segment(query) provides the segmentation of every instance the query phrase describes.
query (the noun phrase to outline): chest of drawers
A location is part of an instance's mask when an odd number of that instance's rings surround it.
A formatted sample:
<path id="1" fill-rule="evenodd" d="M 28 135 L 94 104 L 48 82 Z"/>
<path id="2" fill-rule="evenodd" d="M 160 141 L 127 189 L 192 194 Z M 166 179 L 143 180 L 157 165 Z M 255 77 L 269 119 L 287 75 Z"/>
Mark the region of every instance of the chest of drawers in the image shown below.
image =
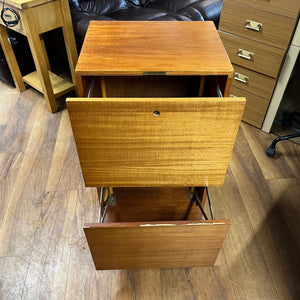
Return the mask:
<path id="1" fill-rule="evenodd" d="M 296 25 L 297 23 L 300 3 L 296 0 L 286 2 L 279 0 L 260 1 L 224 0 L 219 29 L 219 33 L 235 71 L 231 91 L 231 96 L 243 96 L 247 95 L 247 103 L 243 117 L 244 121 L 259 128 L 262 126 L 284 58 Z"/>

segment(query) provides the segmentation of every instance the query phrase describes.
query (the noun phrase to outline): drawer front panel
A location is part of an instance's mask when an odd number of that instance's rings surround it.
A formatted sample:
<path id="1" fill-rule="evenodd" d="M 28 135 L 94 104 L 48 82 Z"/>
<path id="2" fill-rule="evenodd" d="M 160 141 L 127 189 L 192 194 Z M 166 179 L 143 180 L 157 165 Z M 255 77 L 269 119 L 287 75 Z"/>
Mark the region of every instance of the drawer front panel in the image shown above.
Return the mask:
<path id="1" fill-rule="evenodd" d="M 223 1 L 223 6 L 225 2 L 232 2 L 238 4 L 244 5 L 258 9 L 271 12 L 280 15 L 285 16 L 296 19 L 298 15 L 299 9 L 299 0 L 291 0 L 287 1 L 283 0 L 228 0 L 230 1 L 227 0 Z"/>
<path id="2" fill-rule="evenodd" d="M 191 221 L 169 222 L 126 223 L 86 224 L 84 230 L 96 269 L 99 270 L 122 269 L 149 268 L 195 267 L 196 266 L 213 266 L 224 240 L 230 225 L 230 220 L 216 221 Z"/>
<path id="3" fill-rule="evenodd" d="M 9 5 L 5 4 L 5 8 L 10 8 L 16 11 L 20 18 L 18 24 L 13 27 L 11 27 L 11 29 L 18 32 L 22 34 L 24 34 L 24 29 L 22 23 L 22 12 L 15 8 Z M 11 21 L 15 20 L 14 16 L 13 15 L 10 11 L 6 11 L 8 12 L 4 14 L 8 16 L 4 19 L 7 21 Z M 0 17 L 0 24 L 4 26 L 6 26 L 5 25 L 2 19 Z M 2 6 L 1 4 L 1 8 L 2 10 Z"/>
<path id="4" fill-rule="evenodd" d="M 86 186 L 116 186 L 120 187 L 155 186 L 189 186 L 222 185 L 226 172 L 245 103 L 245 99 L 219 98 L 68 98 L 67 104 L 82 170 Z"/>
<path id="5" fill-rule="evenodd" d="M 103 223 L 86 224 L 84 230 L 95 265 L 97 269 L 118 269 L 151 268 L 201 266 L 213 265 L 229 227 L 230 221 L 226 220 L 202 221 L 203 216 L 199 207 L 194 204 L 190 207 L 190 198 L 191 192 L 189 188 L 148 188 L 113 188 L 113 194 L 116 200 L 114 205 L 108 207 Z M 206 200 L 205 188 L 196 188 L 196 192 L 203 206 Z"/>
<path id="6" fill-rule="evenodd" d="M 290 18 L 285 17 L 243 6 L 225 2 L 223 5 L 220 23 L 220 30 L 235 34 L 280 48 L 285 49 L 287 48 L 291 38 L 295 24 L 295 20 Z"/>
<path id="7" fill-rule="evenodd" d="M 231 88 L 231 94 L 232 96 L 241 97 L 241 96 L 246 97 L 247 101 L 242 120 L 246 122 L 259 128 L 261 128 L 269 103 L 269 100 L 260 97 L 241 89 L 240 89 L 233 86 Z"/>
<path id="8" fill-rule="evenodd" d="M 248 69 L 241 67 L 237 65 L 233 65 L 235 71 L 232 83 L 232 85 L 238 88 L 243 89 L 248 92 L 253 93 L 261 97 L 269 99 L 271 98 L 276 82 L 274 78 L 264 75 Z M 243 78 L 246 77 L 246 79 Z"/>
<path id="9" fill-rule="evenodd" d="M 223 32 L 219 32 L 224 45 L 231 61 L 233 63 L 258 72 L 275 78 L 277 77 L 285 51 L 271 46 L 233 35 Z"/>

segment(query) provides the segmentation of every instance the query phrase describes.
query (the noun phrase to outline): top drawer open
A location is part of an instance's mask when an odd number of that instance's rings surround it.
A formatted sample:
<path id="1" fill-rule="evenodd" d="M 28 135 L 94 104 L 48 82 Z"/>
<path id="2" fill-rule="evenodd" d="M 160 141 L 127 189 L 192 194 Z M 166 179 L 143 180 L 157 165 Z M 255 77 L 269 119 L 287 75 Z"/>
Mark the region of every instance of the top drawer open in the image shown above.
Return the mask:
<path id="1" fill-rule="evenodd" d="M 228 166 L 235 139 L 245 104 L 245 98 L 72 98 L 68 98 L 67 104 L 85 184 L 91 187 L 98 186 L 137 187 L 150 186 L 154 187 L 165 186 L 215 186 L 222 185 Z"/>

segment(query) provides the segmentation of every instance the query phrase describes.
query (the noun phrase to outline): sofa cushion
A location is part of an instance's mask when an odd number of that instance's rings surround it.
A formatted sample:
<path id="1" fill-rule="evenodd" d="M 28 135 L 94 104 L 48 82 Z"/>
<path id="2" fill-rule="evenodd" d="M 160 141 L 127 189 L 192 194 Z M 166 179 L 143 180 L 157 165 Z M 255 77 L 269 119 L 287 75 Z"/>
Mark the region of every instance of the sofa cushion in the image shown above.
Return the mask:
<path id="1" fill-rule="evenodd" d="M 202 1 L 196 0 L 156 0 L 148 3 L 147 7 L 149 7 L 160 10 L 164 10 L 176 13 L 179 10 L 189 6 L 197 2 L 203 2 L 203 0 Z"/>
<path id="2" fill-rule="evenodd" d="M 159 10 L 141 7 L 133 7 L 129 9 L 121 9 L 113 12 L 107 15 L 109 17 L 116 20 L 133 20 L 137 21 L 138 20 L 153 20 L 160 17 L 164 16 L 168 13 L 163 11 Z"/>
<path id="3" fill-rule="evenodd" d="M 125 0 L 104 0 L 98 1 L 100 0 L 78 0 L 79 6 L 79 10 L 83 12 L 91 13 L 97 15 L 106 15 L 112 12 L 122 8 L 127 8 L 127 1 Z"/>
<path id="4" fill-rule="evenodd" d="M 179 15 L 185 16 L 188 20 L 199 21 L 204 21 L 205 19 L 200 11 L 193 7 L 188 7 L 178 11 L 176 14 Z"/>
<path id="5" fill-rule="evenodd" d="M 69 0 L 76 40 L 78 44 L 78 48 L 79 50 L 83 42 L 86 31 L 91 20 L 154 20 L 200 21 L 209 20 L 214 21 L 215 25 L 218 25 L 222 4 L 222 0 Z"/>
<path id="6" fill-rule="evenodd" d="M 98 15 L 85 13 L 77 11 L 72 14 L 73 28 L 76 34 L 76 36 L 75 34 L 78 50 L 80 50 L 81 46 L 82 46 L 87 29 L 91 20 L 114 20 L 106 16 Z"/>
<path id="7" fill-rule="evenodd" d="M 218 0 L 153 0 L 146 6 L 153 9 L 169 11 L 170 12 L 182 14 L 189 18 L 191 20 L 209 20 L 214 21 L 217 26 L 218 24 L 222 6 L 222 1 Z"/>
<path id="8" fill-rule="evenodd" d="M 142 7 L 146 6 L 153 1 L 156 1 L 154 0 L 128 0 L 126 1 L 136 6 L 140 6 Z"/>

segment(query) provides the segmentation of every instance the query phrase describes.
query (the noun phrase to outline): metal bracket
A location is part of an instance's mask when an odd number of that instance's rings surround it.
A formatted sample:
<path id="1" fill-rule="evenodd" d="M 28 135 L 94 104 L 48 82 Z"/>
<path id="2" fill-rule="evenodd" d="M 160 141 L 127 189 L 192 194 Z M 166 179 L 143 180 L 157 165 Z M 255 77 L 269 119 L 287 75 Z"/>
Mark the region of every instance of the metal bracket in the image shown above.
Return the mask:
<path id="1" fill-rule="evenodd" d="M 108 197 L 104 208 L 103 215 L 102 212 L 102 205 L 104 204 L 103 201 L 103 187 L 101 187 L 100 196 L 99 212 L 98 223 L 103 223 L 107 210 L 109 206 L 113 206 L 116 205 L 116 199 L 112 194 L 108 193 Z"/>
<path id="2" fill-rule="evenodd" d="M 257 22 L 250 20 L 246 20 L 245 25 L 246 28 L 256 31 L 262 31 L 263 25 L 262 23 Z"/>
<path id="3" fill-rule="evenodd" d="M 254 60 L 254 53 L 252 52 L 250 52 L 246 50 L 240 49 L 238 49 L 237 55 L 242 58 L 245 59 L 252 61 Z"/>
<path id="4" fill-rule="evenodd" d="M 90 87 L 88 92 L 88 96 L 86 97 L 90 98 L 92 95 L 95 83 L 95 77 L 93 77 Z"/>
<path id="5" fill-rule="evenodd" d="M 146 76 L 153 76 L 166 75 L 166 72 L 164 71 L 146 71 L 148 72 L 143 72 L 143 75 Z"/>
<path id="6" fill-rule="evenodd" d="M 239 73 L 235 72 L 234 75 L 233 79 L 234 78 L 236 80 L 241 82 L 245 84 L 248 84 L 249 80 L 249 77 Z"/>
<path id="7" fill-rule="evenodd" d="M 221 98 L 223 97 L 223 95 L 221 91 L 220 86 L 218 82 L 217 78 L 215 78 L 216 88 L 217 96 Z"/>
<path id="8" fill-rule="evenodd" d="M 190 196 L 190 207 L 195 203 L 199 208 L 205 219 L 206 220 L 208 220 L 207 214 L 206 214 L 199 198 L 196 193 L 196 188 Z M 206 192 L 207 196 L 207 200 L 208 200 L 211 217 L 212 220 L 214 220 L 214 216 L 211 202 L 210 197 L 208 190 L 208 187 L 205 187 Z"/>

